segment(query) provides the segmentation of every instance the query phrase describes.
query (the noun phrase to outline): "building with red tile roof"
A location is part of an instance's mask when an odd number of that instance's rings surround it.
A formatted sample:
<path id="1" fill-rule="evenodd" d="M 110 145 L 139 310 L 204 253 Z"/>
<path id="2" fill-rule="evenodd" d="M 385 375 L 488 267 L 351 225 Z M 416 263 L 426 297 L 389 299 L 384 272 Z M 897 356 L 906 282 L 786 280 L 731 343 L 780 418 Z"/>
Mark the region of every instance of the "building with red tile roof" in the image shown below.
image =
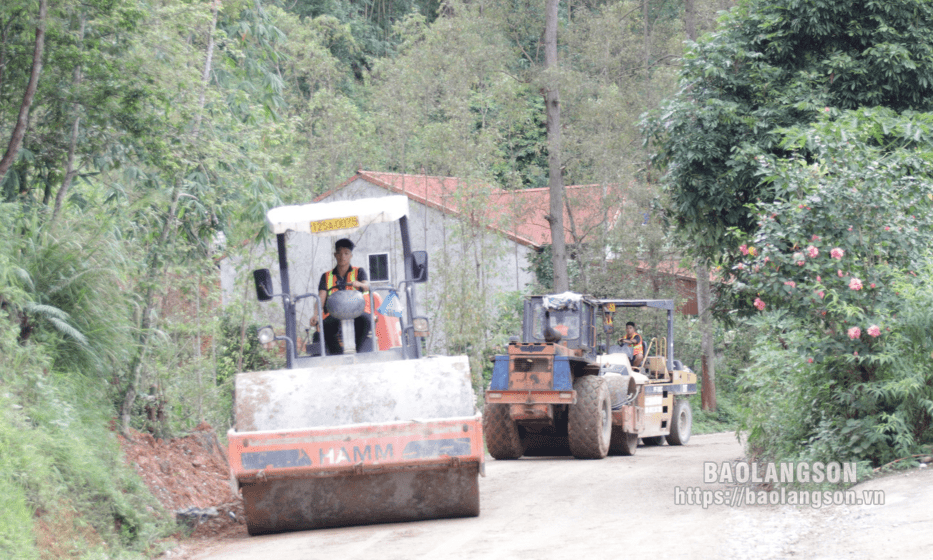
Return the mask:
<path id="1" fill-rule="evenodd" d="M 351 185 L 365 182 L 394 194 L 404 194 L 413 201 L 452 216 L 476 220 L 519 244 L 538 249 L 551 243 L 550 226 L 546 218 L 549 213 L 549 188 L 540 188 L 517 190 L 501 190 L 484 183 L 472 182 L 460 178 L 424 175 L 377 172 L 360 170 L 353 176 L 333 189 L 317 197 L 315 201 L 329 200 L 333 195 Z M 594 235 L 596 228 L 612 226 L 618 218 L 624 198 L 619 186 L 584 185 L 566 187 L 564 221 L 567 243 L 583 242 Z"/>

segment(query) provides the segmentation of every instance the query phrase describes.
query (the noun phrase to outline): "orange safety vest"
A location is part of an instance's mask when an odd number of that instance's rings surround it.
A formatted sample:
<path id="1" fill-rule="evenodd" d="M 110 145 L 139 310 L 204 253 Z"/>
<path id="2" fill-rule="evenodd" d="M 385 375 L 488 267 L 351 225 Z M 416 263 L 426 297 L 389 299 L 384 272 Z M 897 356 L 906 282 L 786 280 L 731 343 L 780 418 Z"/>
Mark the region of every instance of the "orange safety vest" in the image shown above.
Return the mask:
<path id="1" fill-rule="evenodd" d="M 632 347 L 633 355 L 638 355 L 644 353 L 643 338 L 642 341 L 636 344 L 633 344 Z M 634 337 L 637 336 L 641 338 L 636 331 L 631 338 L 625 338 L 622 340 L 634 340 Z"/>
<path id="2" fill-rule="evenodd" d="M 335 274 L 333 268 L 326 273 L 326 290 L 328 295 L 333 291 L 341 289 L 340 288 L 337 283 L 337 275 Z M 344 289 L 349 290 L 356 289 L 352 287 L 352 283 L 357 280 L 358 267 L 352 267 L 351 265 L 346 277 L 346 284 Z"/>

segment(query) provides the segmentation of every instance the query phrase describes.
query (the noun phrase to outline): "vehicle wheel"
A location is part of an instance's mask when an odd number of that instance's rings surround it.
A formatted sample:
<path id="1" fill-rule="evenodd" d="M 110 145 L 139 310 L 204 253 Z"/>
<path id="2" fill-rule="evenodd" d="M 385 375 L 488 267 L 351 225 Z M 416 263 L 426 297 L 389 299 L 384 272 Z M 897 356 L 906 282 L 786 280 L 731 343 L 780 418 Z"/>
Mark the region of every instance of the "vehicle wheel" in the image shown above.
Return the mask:
<path id="1" fill-rule="evenodd" d="M 570 449 L 573 456 L 579 458 L 600 459 L 605 457 L 608 453 L 612 427 L 611 399 L 607 384 L 602 378 L 590 375 L 579 378 L 574 382 L 573 387 L 577 394 L 577 402 L 569 407 L 568 418 L 568 436 Z"/>
<path id="2" fill-rule="evenodd" d="M 630 434 L 623 432 L 621 427 L 614 426 L 611 435 L 609 453 L 613 455 L 618 455 L 629 456 L 634 455 L 638 442 L 638 434 Z"/>
<path id="3" fill-rule="evenodd" d="M 650 437 L 642 438 L 642 442 L 647 446 L 660 446 L 664 444 L 665 436 L 656 436 Z"/>
<path id="4" fill-rule="evenodd" d="M 519 432 L 519 428 L 510 415 L 510 406 L 506 404 L 487 404 L 483 414 L 483 429 L 487 448 L 491 456 L 498 460 L 518 459 L 524 454 L 524 446 Z"/>
<path id="5" fill-rule="evenodd" d="M 692 410 L 688 401 L 683 399 L 675 400 L 670 434 L 665 438 L 670 445 L 683 445 L 687 444 L 691 436 L 692 428 Z"/>

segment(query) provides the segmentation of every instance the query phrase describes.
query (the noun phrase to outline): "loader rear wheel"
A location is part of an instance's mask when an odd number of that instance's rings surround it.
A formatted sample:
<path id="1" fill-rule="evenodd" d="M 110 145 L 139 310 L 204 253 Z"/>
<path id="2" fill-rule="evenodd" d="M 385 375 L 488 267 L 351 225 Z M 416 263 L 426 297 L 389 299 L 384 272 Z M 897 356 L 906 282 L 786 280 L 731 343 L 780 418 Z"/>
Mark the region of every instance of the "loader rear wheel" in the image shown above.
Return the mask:
<path id="1" fill-rule="evenodd" d="M 675 401 L 671 423 L 671 429 L 670 433 L 666 438 L 669 445 L 685 445 L 690 440 L 692 429 L 692 410 L 688 401 L 680 399 Z"/>
<path id="2" fill-rule="evenodd" d="M 608 454 L 612 428 L 611 396 L 608 387 L 602 378 L 590 375 L 578 378 L 572 385 L 577 395 L 577 403 L 570 406 L 568 414 L 568 436 L 571 453 L 575 458 L 602 459 Z"/>
<path id="3" fill-rule="evenodd" d="M 483 416 L 483 429 L 487 448 L 491 456 L 498 460 L 519 459 L 524 453 L 524 447 L 519 428 L 510 415 L 510 406 L 506 404 L 486 404 Z"/>
<path id="4" fill-rule="evenodd" d="M 609 453 L 612 455 L 617 455 L 630 456 L 635 454 L 639 438 L 637 434 L 633 434 L 625 433 L 620 426 L 614 426 L 611 435 Z"/>

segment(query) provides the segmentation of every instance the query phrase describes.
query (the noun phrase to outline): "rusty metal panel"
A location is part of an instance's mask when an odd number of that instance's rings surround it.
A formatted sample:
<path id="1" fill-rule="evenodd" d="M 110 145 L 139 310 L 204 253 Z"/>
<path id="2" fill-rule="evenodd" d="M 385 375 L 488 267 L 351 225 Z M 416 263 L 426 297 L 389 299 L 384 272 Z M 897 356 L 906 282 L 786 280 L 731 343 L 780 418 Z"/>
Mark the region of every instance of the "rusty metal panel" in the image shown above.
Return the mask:
<path id="1" fill-rule="evenodd" d="M 552 357 L 522 357 L 512 356 L 509 375 L 508 389 L 514 391 L 520 390 L 529 391 L 547 391 L 553 389 Z"/>
<path id="2" fill-rule="evenodd" d="M 518 421 L 545 421 L 549 423 L 553 423 L 554 416 L 552 406 L 548 404 L 511 404 L 510 409 L 510 415 L 513 420 Z"/>

